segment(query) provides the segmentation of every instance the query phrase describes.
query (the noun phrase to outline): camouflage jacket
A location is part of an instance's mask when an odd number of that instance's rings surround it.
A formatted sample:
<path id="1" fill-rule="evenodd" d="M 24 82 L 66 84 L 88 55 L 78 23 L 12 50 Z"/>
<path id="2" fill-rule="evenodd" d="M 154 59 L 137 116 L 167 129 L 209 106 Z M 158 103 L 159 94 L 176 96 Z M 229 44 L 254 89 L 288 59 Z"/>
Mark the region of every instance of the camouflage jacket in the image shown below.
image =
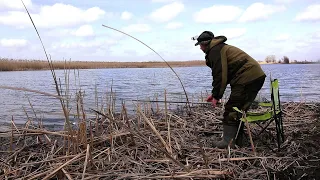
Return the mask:
<path id="1" fill-rule="evenodd" d="M 212 91 L 212 95 L 216 100 L 221 99 L 224 93 L 225 89 L 228 84 L 231 86 L 238 84 L 246 85 L 263 76 L 266 76 L 261 67 L 259 63 L 246 53 L 242 50 L 236 47 L 229 45 L 225 43 L 227 39 L 225 36 L 218 36 L 212 39 L 205 53 L 206 65 L 212 69 L 213 82 L 212 83 L 213 88 Z"/>

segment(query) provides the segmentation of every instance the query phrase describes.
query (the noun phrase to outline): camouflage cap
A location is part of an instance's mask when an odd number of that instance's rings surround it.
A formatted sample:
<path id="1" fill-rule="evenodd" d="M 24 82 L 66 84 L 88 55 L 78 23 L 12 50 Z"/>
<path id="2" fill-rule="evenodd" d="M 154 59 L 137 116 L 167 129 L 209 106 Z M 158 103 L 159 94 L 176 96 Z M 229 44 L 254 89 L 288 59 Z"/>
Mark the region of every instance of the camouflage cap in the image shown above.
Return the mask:
<path id="1" fill-rule="evenodd" d="M 202 42 L 203 42 L 211 40 L 214 38 L 214 34 L 210 31 L 205 31 L 201 33 L 197 39 L 198 42 L 194 45 L 196 46 L 198 45 Z"/>

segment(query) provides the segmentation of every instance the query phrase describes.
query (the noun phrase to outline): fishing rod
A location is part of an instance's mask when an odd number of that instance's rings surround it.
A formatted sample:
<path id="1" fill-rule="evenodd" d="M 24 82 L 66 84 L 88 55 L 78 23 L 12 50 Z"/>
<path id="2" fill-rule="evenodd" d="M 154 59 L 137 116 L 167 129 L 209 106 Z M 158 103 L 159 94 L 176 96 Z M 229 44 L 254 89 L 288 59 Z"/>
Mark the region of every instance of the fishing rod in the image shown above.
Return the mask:
<path id="1" fill-rule="evenodd" d="M 130 101 L 141 102 L 149 102 L 164 103 L 181 103 L 188 104 L 186 103 L 195 104 L 209 104 L 212 102 L 194 102 L 178 101 L 171 101 L 155 100 L 132 100 Z"/>
<path id="2" fill-rule="evenodd" d="M 186 103 L 188 107 L 189 111 L 189 116 L 191 112 L 191 111 L 189 99 L 187 93 L 183 84 L 182 81 L 179 76 L 176 72 L 164 58 L 157 52 L 152 48 L 142 41 L 136 38 L 129 34 L 115 28 L 102 24 L 103 27 L 119 32 L 139 42 L 151 50 L 163 60 L 168 66 L 176 76 L 178 79 L 181 85 L 183 90 L 186 97 L 186 101 L 187 101 Z"/>

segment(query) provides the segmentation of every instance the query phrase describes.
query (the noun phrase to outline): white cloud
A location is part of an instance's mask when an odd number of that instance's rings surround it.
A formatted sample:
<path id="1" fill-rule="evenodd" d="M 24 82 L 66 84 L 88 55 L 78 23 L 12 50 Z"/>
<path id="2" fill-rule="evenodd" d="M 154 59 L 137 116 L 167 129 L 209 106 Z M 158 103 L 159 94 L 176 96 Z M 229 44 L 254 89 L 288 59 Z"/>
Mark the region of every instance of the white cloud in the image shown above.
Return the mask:
<path id="1" fill-rule="evenodd" d="M 241 22 L 251 22 L 259 20 L 264 20 L 268 19 L 268 17 L 275 13 L 280 12 L 286 10 L 285 6 L 281 5 L 269 5 L 261 3 L 255 3 L 251 5 L 250 5 L 242 15 L 239 20 Z"/>
<path id="2" fill-rule="evenodd" d="M 320 39 L 320 31 L 318 31 L 314 33 L 313 36 L 315 39 Z"/>
<path id="3" fill-rule="evenodd" d="M 9 25 L 19 27 L 31 26 L 31 23 L 27 14 L 27 13 L 22 12 L 18 11 L 9 11 L 9 12 L 4 15 L 5 14 L 0 15 L 0 23 L 5 25 Z M 32 18 L 34 18 L 39 15 L 32 15 L 31 14 Z"/>
<path id="4" fill-rule="evenodd" d="M 320 21 L 320 4 L 313 4 L 315 5 L 311 5 L 306 8 L 303 12 L 298 13 L 296 17 L 295 18 L 296 21 Z"/>
<path id="5" fill-rule="evenodd" d="M 132 13 L 125 11 L 123 13 L 122 11 L 121 18 L 121 19 L 126 20 L 130 20 L 132 17 L 133 16 Z"/>
<path id="6" fill-rule="evenodd" d="M 304 42 L 300 42 L 296 43 L 296 46 L 299 47 L 308 47 L 310 45 L 308 43 Z"/>
<path id="7" fill-rule="evenodd" d="M 71 33 L 71 35 L 77 30 L 73 29 L 60 28 L 58 29 L 52 29 L 45 31 L 44 30 L 42 34 L 47 36 L 56 37 L 70 36 Z"/>
<path id="8" fill-rule="evenodd" d="M 208 8 L 201 9 L 200 11 L 195 13 L 193 16 L 194 20 L 199 23 L 222 23 L 229 22 L 233 21 L 241 15 L 242 11 L 239 7 L 234 6 L 216 5 L 215 5 Z"/>
<path id="9" fill-rule="evenodd" d="M 184 4 L 183 4 L 180 2 L 173 2 L 173 3 L 166 5 L 156 10 L 151 13 L 150 17 L 153 21 L 160 22 L 166 22 L 171 20 L 174 18 L 180 13 L 184 10 Z"/>
<path id="10" fill-rule="evenodd" d="M 104 11 L 98 7 L 88 8 L 90 9 L 84 10 L 80 9 L 71 5 L 62 4 L 58 3 L 51 6 L 42 6 L 39 13 L 35 14 L 31 14 L 34 22 L 37 27 L 47 28 L 60 27 L 71 26 L 86 23 L 92 22 L 98 20 L 101 16 L 105 15 L 105 11 Z M 31 26 L 30 20 L 28 16 L 25 12 L 13 11 L 8 12 L 8 13 L 0 15 L 0 23 L 4 24 L 18 27 Z"/>
<path id="11" fill-rule="evenodd" d="M 91 25 L 82 25 L 84 26 L 80 26 L 77 30 L 72 32 L 71 34 L 77 36 L 84 37 L 89 36 L 93 36 L 94 34 L 94 33 L 93 29 Z"/>
<path id="12" fill-rule="evenodd" d="M 232 39 L 237 38 L 243 35 L 247 32 L 246 28 L 226 28 L 228 29 L 223 29 L 219 31 L 219 34 L 222 35 L 226 36 L 228 39 Z"/>
<path id="13" fill-rule="evenodd" d="M 3 9 L 7 10 L 10 9 L 16 9 L 16 10 L 20 9 L 24 9 L 24 7 L 21 1 L 22 0 L 0 0 L 0 10 Z M 27 8 L 32 6 L 32 1 L 30 0 L 25 0 L 23 1 Z"/>
<path id="14" fill-rule="evenodd" d="M 145 24 L 133 24 L 128 26 L 127 26 L 123 28 L 123 31 L 127 33 L 138 32 L 147 32 L 151 30 L 151 27 L 149 25 Z"/>
<path id="15" fill-rule="evenodd" d="M 167 24 L 165 28 L 170 29 L 177 29 L 182 27 L 184 25 L 182 23 L 178 22 L 171 22 Z"/>
<path id="16" fill-rule="evenodd" d="M 276 41 L 285 41 L 289 39 L 290 37 L 290 35 L 288 34 L 281 34 L 277 35 L 274 39 Z"/>
<path id="17" fill-rule="evenodd" d="M 116 43 L 116 41 L 112 40 L 92 40 L 94 41 L 74 42 L 75 41 L 69 42 L 65 42 L 53 43 L 52 46 L 53 49 L 61 49 L 59 48 L 68 49 L 87 48 L 97 48 L 111 45 Z"/>
<path id="18" fill-rule="evenodd" d="M 288 4 L 293 2 L 294 1 L 296 0 L 275 0 L 275 3 L 284 4 Z"/>
<path id="19" fill-rule="evenodd" d="M 0 44 L 2 45 L 0 46 L 7 47 L 23 47 L 27 45 L 27 40 L 23 39 L 1 39 Z"/>

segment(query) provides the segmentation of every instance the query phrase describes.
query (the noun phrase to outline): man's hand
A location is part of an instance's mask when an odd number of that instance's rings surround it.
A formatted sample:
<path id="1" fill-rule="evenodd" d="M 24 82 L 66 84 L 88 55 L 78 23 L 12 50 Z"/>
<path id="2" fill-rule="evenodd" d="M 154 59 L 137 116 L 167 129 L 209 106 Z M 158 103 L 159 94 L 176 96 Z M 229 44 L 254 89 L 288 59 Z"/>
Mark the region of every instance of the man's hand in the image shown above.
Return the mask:
<path id="1" fill-rule="evenodd" d="M 205 101 L 210 102 L 214 99 L 213 98 L 212 95 L 208 96 L 207 100 Z"/>
<path id="2" fill-rule="evenodd" d="M 217 100 L 213 97 L 212 96 L 211 94 L 207 99 L 207 102 L 211 102 L 212 106 L 215 108 L 216 107 L 219 100 Z"/>

